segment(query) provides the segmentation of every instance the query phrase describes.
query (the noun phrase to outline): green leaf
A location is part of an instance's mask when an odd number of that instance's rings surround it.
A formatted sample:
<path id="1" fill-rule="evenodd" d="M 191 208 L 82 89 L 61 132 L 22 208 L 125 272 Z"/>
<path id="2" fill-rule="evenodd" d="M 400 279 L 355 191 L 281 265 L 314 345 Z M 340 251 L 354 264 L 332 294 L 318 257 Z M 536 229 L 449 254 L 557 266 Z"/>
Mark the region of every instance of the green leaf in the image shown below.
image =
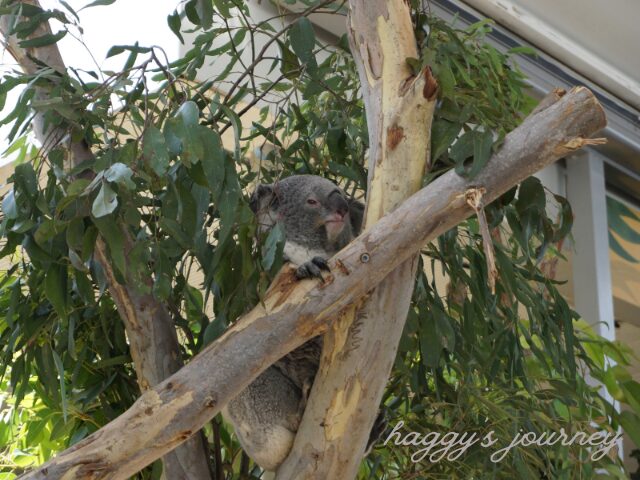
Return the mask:
<path id="1" fill-rule="evenodd" d="M 215 6 L 220 15 L 225 18 L 231 18 L 230 8 L 227 4 L 226 0 L 213 0 L 213 3 Z"/>
<path id="2" fill-rule="evenodd" d="M 277 41 L 281 51 L 281 59 L 280 63 L 281 67 L 280 69 L 283 75 L 289 80 L 293 80 L 299 77 L 300 69 L 300 65 L 297 57 L 282 41 Z"/>
<path id="3" fill-rule="evenodd" d="M 186 234 L 182 228 L 181 224 L 175 220 L 167 218 L 161 218 L 159 222 L 161 228 L 183 248 L 188 249 L 192 247 L 192 239 Z"/>
<path id="4" fill-rule="evenodd" d="M 170 118 L 165 122 L 164 127 L 163 134 L 165 138 L 165 143 L 170 154 L 176 156 L 180 154 L 183 148 L 181 136 L 184 126 L 180 120 L 175 118 Z"/>
<path id="5" fill-rule="evenodd" d="M 38 184 L 36 175 L 32 165 L 29 163 L 24 163 L 15 167 L 14 176 L 13 174 L 14 181 L 20 192 L 25 193 L 30 199 L 35 200 L 38 194 Z"/>
<path id="6" fill-rule="evenodd" d="M 82 194 L 91 182 L 87 179 L 80 178 L 82 179 L 77 179 L 72 182 L 67 188 L 67 196 L 72 197 Z"/>
<path id="7" fill-rule="evenodd" d="M 262 267 L 267 271 L 272 271 L 273 266 L 277 267 L 273 270 L 277 271 L 282 264 L 284 246 L 285 244 L 285 232 L 283 226 L 279 223 L 277 223 L 270 231 L 265 243 L 262 253 Z"/>
<path id="8" fill-rule="evenodd" d="M 315 60 L 315 56 L 313 52 L 315 45 L 315 35 L 312 24 L 306 17 L 300 17 L 291 28 L 289 33 L 290 43 L 295 53 L 302 62 L 312 70 L 316 67 Z"/>
<path id="9" fill-rule="evenodd" d="M 456 163 L 456 173 L 464 172 L 464 162 L 473 155 L 474 149 L 474 139 L 475 135 L 473 131 L 467 131 L 458 138 L 451 148 L 450 156 Z M 458 172 L 458 165 L 460 165 L 460 172 Z"/>
<path id="10" fill-rule="evenodd" d="M 26 40 L 19 41 L 19 46 L 23 48 L 30 48 L 46 46 L 57 42 L 61 39 L 67 34 L 67 30 L 62 30 L 54 34 L 46 34 L 42 36 Z"/>
<path id="11" fill-rule="evenodd" d="M 487 131 L 483 132 L 476 132 L 474 139 L 474 158 L 472 166 L 467 175 L 471 178 L 475 177 L 481 169 L 485 167 L 491 155 L 491 151 L 493 143 L 493 135 L 491 131 Z"/>
<path id="12" fill-rule="evenodd" d="M 184 294 L 186 309 L 187 320 L 191 323 L 199 323 L 203 317 L 203 310 L 204 306 L 202 293 L 197 289 L 187 284 L 184 290 Z"/>
<path id="13" fill-rule="evenodd" d="M 76 11 L 64 0 L 59 0 L 62 5 L 75 17 L 78 22 L 80 21 L 80 19 Z"/>
<path id="14" fill-rule="evenodd" d="M 92 215 L 96 218 L 103 217 L 113 212 L 116 208 L 118 204 L 116 193 L 111 188 L 108 183 L 103 183 L 92 205 Z"/>
<path id="15" fill-rule="evenodd" d="M 240 162 L 241 152 L 241 140 L 240 140 L 242 133 L 242 123 L 239 116 L 231 109 L 225 105 L 217 103 L 217 105 L 225 114 L 231 123 L 233 127 L 234 133 L 234 159 L 236 162 Z"/>
<path id="16" fill-rule="evenodd" d="M 143 157 L 153 170 L 159 177 L 163 177 L 167 172 L 170 162 L 169 152 L 168 151 L 164 136 L 160 130 L 152 125 L 147 128 L 144 135 L 142 151 Z"/>
<path id="17" fill-rule="evenodd" d="M 235 164 L 228 160 L 225 165 L 225 179 L 224 186 L 220 195 L 218 206 L 220 221 L 220 228 L 218 238 L 218 243 L 211 264 L 211 269 L 214 270 L 228 249 L 226 243 L 234 229 L 236 211 L 240 197 L 239 187 L 235 170 Z"/>
<path id="18" fill-rule="evenodd" d="M 67 300 L 66 302 L 67 294 L 66 286 L 67 284 L 67 272 L 65 267 L 53 264 L 48 268 L 46 275 L 44 285 L 44 291 L 46 296 L 49 300 L 60 318 L 65 319 L 67 314 L 66 310 Z"/>
<path id="19" fill-rule="evenodd" d="M 632 407 L 636 414 L 640 414 L 640 383 L 636 382 L 630 378 L 627 381 L 621 382 L 620 386 L 624 393 L 627 403 Z M 630 376 L 629 372 L 625 370 L 625 373 Z"/>
<path id="20" fill-rule="evenodd" d="M 196 5 L 195 7 L 199 17 L 201 26 L 206 29 L 211 27 L 213 23 L 213 14 L 214 12 L 213 7 L 212 0 L 196 0 Z"/>
<path id="21" fill-rule="evenodd" d="M 216 318 L 206 326 L 203 338 L 203 347 L 214 341 L 218 338 L 225 332 L 226 328 L 224 324 L 220 320 Z"/>
<path id="22" fill-rule="evenodd" d="M 80 257 L 73 249 L 69 249 L 68 252 L 69 260 L 71 264 L 75 269 L 80 271 L 87 272 L 90 270 L 85 266 Z"/>
<path id="23" fill-rule="evenodd" d="M 129 51 L 132 55 L 125 66 L 125 69 L 133 66 L 133 62 L 137 54 L 150 52 L 153 50 L 149 47 L 140 47 L 137 43 L 134 45 L 116 45 L 111 47 L 108 51 L 106 57 L 107 58 L 117 55 L 125 51 Z"/>
<path id="24" fill-rule="evenodd" d="M 87 426 L 83 426 L 74 432 L 74 433 L 69 442 L 69 445 L 72 446 L 77 443 L 81 440 L 85 438 L 89 432 Z"/>
<path id="25" fill-rule="evenodd" d="M 86 273 L 80 270 L 75 270 L 73 274 L 75 281 L 75 289 L 78 294 L 87 305 L 93 305 L 95 302 L 95 297 L 94 293 L 93 286 Z"/>
<path id="26" fill-rule="evenodd" d="M 32 236 L 27 236 L 23 242 L 23 246 L 27 252 L 31 260 L 41 262 L 47 264 L 52 261 L 52 257 L 36 243 Z"/>
<path id="27" fill-rule="evenodd" d="M 558 203 L 560 207 L 560 220 L 552 242 L 557 242 L 566 237 L 569 233 L 572 227 L 574 218 L 571 206 L 567 200 L 567 199 L 559 195 L 554 194 L 554 198 Z"/>
<path id="28" fill-rule="evenodd" d="M 419 336 L 420 352 L 421 358 L 424 365 L 431 368 L 436 368 L 439 364 L 442 347 L 436 325 L 436 319 L 433 317 L 425 321 Z"/>
<path id="29" fill-rule="evenodd" d="M 65 422 L 67 421 L 68 411 L 68 401 L 66 393 L 66 385 L 64 375 L 65 372 L 63 363 L 60 357 L 56 351 L 52 349 L 52 353 L 55 365 L 56 365 L 59 380 L 60 388 L 60 392 L 62 408 L 63 416 Z"/>
<path id="30" fill-rule="evenodd" d="M 225 152 L 220 137 L 218 133 L 203 126 L 200 130 L 200 134 L 204 148 L 204 156 L 201 162 L 203 169 L 210 191 L 214 196 L 216 200 L 220 194 L 224 179 L 225 171 Z"/>
<path id="31" fill-rule="evenodd" d="M 199 109 L 196 103 L 192 101 L 186 101 L 181 105 L 176 113 L 176 117 L 181 118 L 184 125 L 189 128 L 194 126 L 198 124 L 199 118 Z"/>
<path id="32" fill-rule="evenodd" d="M 94 223 L 105 241 L 108 247 L 115 266 L 124 276 L 127 270 L 127 262 L 125 254 L 124 241 L 123 235 L 118 224 L 113 217 L 107 216 L 94 219 Z"/>
<path id="33" fill-rule="evenodd" d="M 634 413 L 630 411 L 622 411 L 618 416 L 618 420 L 624 432 L 630 437 L 634 444 L 640 445 L 640 418 Z"/>
<path id="34" fill-rule="evenodd" d="M 2 211 L 5 217 L 9 219 L 15 219 L 19 217 L 17 206 L 15 201 L 14 190 L 9 190 L 11 191 L 7 192 L 2 202 Z"/>
<path id="35" fill-rule="evenodd" d="M 432 161 L 437 160 L 441 155 L 445 153 L 457 137 L 463 127 L 459 124 L 442 119 L 437 119 L 434 123 L 431 133 L 432 151 Z"/>
<path id="36" fill-rule="evenodd" d="M 518 191 L 518 198 L 515 204 L 516 208 L 521 215 L 528 210 L 532 210 L 540 212 L 544 212 L 546 207 L 546 198 L 543 186 L 538 178 L 532 176 L 523 181 L 520 185 Z"/>
<path id="37" fill-rule="evenodd" d="M 96 6 L 107 6 L 113 4 L 117 0 L 96 0 L 92 2 L 83 7 L 78 11 L 80 11 L 84 10 L 84 9 Z"/>
<path id="38" fill-rule="evenodd" d="M 65 223 L 57 220 L 51 219 L 45 219 L 40 225 L 34 234 L 34 238 L 37 243 L 41 246 L 46 248 L 46 243 L 51 240 L 60 232 L 64 229 Z"/>
<path id="39" fill-rule="evenodd" d="M 84 262 L 88 261 L 93 253 L 95 244 L 98 234 L 97 228 L 93 226 L 90 226 L 86 228 L 82 237 L 82 243 L 81 258 Z"/>
<path id="40" fill-rule="evenodd" d="M 182 36 L 180 31 L 181 27 L 181 22 L 180 15 L 176 10 L 172 14 L 168 15 L 167 20 L 168 25 L 173 33 L 177 36 L 181 43 L 184 44 L 184 39 Z"/>
<path id="41" fill-rule="evenodd" d="M 196 5 L 198 0 L 191 0 L 186 3 L 185 8 L 185 13 L 188 19 L 192 24 L 197 25 L 201 25 L 201 21 L 199 17 Z"/>
<path id="42" fill-rule="evenodd" d="M 11 227 L 11 231 L 13 232 L 20 233 L 24 233 L 32 229 L 36 224 L 35 220 L 29 219 L 25 219 L 17 222 Z"/>
<path id="43" fill-rule="evenodd" d="M 198 125 L 199 111 L 197 105 L 191 101 L 186 101 L 178 110 L 174 116 L 166 121 L 164 127 L 164 135 L 168 151 L 173 155 L 180 155 L 182 162 L 188 166 L 196 162 L 204 156 L 204 149 L 198 131 Z"/>
<path id="44" fill-rule="evenodd" d="M 130 190 L 134 190 L 136 186 L 134 182 L 131 179 L 133 173 L 131 169 L 126 165 L 122 163 L 117 162 L 110 166 L 104 173 L 104 177 L 107 181 L 118 184 Z"/>
<path id="45" fill-rule="evenodd" d="M 109 58 L 117 55 L 124 52 L 125 50 L 124 46 L 116 45 L 111 47 L 108 51 L 105 58 Z"/>

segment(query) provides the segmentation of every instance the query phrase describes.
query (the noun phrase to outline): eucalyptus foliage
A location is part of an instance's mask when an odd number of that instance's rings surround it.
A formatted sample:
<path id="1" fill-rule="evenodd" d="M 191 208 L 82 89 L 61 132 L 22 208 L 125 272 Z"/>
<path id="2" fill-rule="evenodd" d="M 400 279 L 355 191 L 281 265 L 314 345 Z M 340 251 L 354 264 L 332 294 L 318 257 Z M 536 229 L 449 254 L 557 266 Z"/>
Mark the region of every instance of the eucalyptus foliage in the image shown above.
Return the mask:
<path id="1" fill-rule="evenodd" d="M 35 76 L 13 71 L 0 82 L 0 104 L 15 87 L 23 88 L 15 108 L 5 110 L 1 123 L 13 125 L 9 136 L 18 161 L 2 203 L 0 256 L 7 267 L 0 280 L 0 350 L 2 357 L 0 411 L 1 478 L 10 478 L 89 435 L 127 409 L 139 394 L 124 328 L 106 288 L 105 274 L 92 256 L 98 235 L 105 240 L 118 279 L 166 303 L 173 314 L 185 362 L 218 337 L 228 325 L 258 302 L 282 262 L 282 232 L 276 229 L 256 242 L 256 226 L 246 198 L 253 184 L 299 173 L 321 174 L 341 184 L 353 196 L 366 194 L 368 136 L 359 82 L 345 37 L 329 45 L 318 40 L 308 14 L 319 11 L 344 16 L 344 3 L 305 1 L 306 10 L 293 18 L 280 2 L 281 15 L 262 22 L 252 21 L 250 8 L 239 0 L 188 0 L 166 19 L 179 42 L 191 31 L 194 45 L 178 60 L 169 64 L 157 46 L 115 45 L 108 54 L 123 59 L 117 72 L 57 72 L 43 67 Z M 624 369 L 630 353 L 620 345 L 594 336 L 560 295 L 544 267 L 556 259 L 571 226 L 571 210 L 565 199 L 549 193 L 532 177 L 487 207 L 499 274 L 495 293 L 490 291 L 477 220 L 470 219 L 425 247 L 405 330 L 383 404 L 391 425 L 404 420 L 407 432 L 494 432 L 500 446 L 507 446 L 518 431 L 624 429 L 640 444 L 639 387 Z M 415 71 L 430 64 L 439 82 L 439 100 L 432 131 L 432 165 L 424 184 L 451 168 L 472 177 L 535 103 L 522 92 L 526 81 L 511 58 L 523 51 L 499 52 L 483 40 L 492 25 L 486 21 L 461 30 L 431 16 L 412 0 L 414 24 L 422 56 L 406 60 Z M 623 478 L 621 462 L 613 456 L 590 462 L 589 451 L 576 445 L 550 448 L 517 447 L 499 464 L 491 463 L 488 451 L 475 446 L 457 461 L 412 463 L 408 447 L 380 444 L 362 465 L 360 478 L 593 478 L 598 470 Z M 77 15 L 66 2 L 51 12 L 20 2 L 3 0 L 0 13 L 24 16 L 13 27 L 24 48 L 50 44 L 79 28 Z M 229 427 L 218 417 L 205 430 L 220 478 L 259 478 L 262 472 L 244 457 Z M 64 143 L 45 152 L 31 144 L 30 120 L 36 112 L 91 147 L 96 158 L 68 171 Z M 632 407 L 620 415 L 598 388 L 588 385 L 583 375 L 587 366 L 615 398 Z M 47 37 L 27 38 L 39 24 L 55 18 L 60 30 Z M 196 74 L 205 63 L 219 66 L 215 78 L 200 79 Z M 127 229 L 135 240 L 134 249 L 125 253 L 119 229 Z M 139 474 L 139 478 L 158 478 L 161 466 L 159 462 Z M 259 108 L 259 120 L 243 129 L 243 117 Z M 232 130 L 234 142 L 224 145 L 220 134 Z M 558 218 L 549 217 L 547 203 L 557 204 Z M 443 274 L 449 279 L 444 291 L 434 279 Z M 36 86 L 48 90 L 46 101 L 35 95 Z"/>

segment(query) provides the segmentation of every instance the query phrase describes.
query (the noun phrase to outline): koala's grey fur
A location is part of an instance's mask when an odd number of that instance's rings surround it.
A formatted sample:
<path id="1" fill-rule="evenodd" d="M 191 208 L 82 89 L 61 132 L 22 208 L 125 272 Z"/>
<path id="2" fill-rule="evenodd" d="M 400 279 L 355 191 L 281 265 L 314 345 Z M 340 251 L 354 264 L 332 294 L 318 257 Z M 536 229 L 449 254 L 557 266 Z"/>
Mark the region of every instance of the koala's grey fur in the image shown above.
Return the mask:
<path id="1" fill-rule="evenodd" d="M 251 207 L 256 214 L 261 231 L 267 231 L 279 222 L 284 228 L 285 238 L 284 256 L 286 260 L 298 265 L 297 277 L 320 276 L 320 269 L 327 269 L 326 260 L 345 246 L 358 234 L 361 227 L 364 207 L 361 203 L 350 199 L 332 182 L 321 177 L 308 175 L 290 176 L 271 185 L 259 185 L 251 198 Z M 246 453 L 265 470 L 276 470 L 289 453 L 305 407 L 308 394 L 318 369 L 322 346 L 322 337 L 316 337 L 284 357 L 265 371 L 223 410 L 223 415 L 234 426 L 236 434 Z M 335 221 L 341 217 L 343 222 Z"/>

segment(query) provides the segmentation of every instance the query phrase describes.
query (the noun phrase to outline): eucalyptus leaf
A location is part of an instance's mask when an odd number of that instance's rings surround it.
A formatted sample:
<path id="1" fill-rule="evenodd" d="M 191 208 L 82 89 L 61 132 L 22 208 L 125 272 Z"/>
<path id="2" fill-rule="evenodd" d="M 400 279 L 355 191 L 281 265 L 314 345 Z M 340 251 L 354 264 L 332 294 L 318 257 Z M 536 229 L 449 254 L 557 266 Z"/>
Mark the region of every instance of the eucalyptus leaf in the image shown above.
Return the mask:
<path id="1" fill-rule="evenodd" d="M 117 0 L 96 0 L 86 5 L 79 10 L 80 11 L 84 10 L 84 9 L 96 6 L 105 6 L 112 5 Z"/>
<path id="2" fill-rule="evenodd" d="M 66 318 L 67 314 L 67 294 L 66 290 L 67 284 L 67 276 L 66 269 L 58 265 L 51 265 L 46 273 L 44 288 L 45 293 L 58 315 L 62 318 Z"/>
<path id="3" fill-rule="evenodd" d="M 266 239 L 263 250 L 262 261 L 262 265 L 265 270 L 269 271 L 273 270 L 277 271 L 282 264 L 283 258 L 283 253 L 285 241 L 286 239 L 284 229 L 281 224 L 277 223 L 270 231 Z"/>
<path id="4" fill-rule="evenodd" d="M 34 48 L 41 47 L 49 45 L 56 43 L 63 38 L 67 34 L 67 30 L 62 30 L 54 34 L 47 34 L 37 37 L 26 40 L 23 40 L 19 42 L 20 47 L 25 48 Z"/>
<path id="5" fill-rule="evenodd" d="M 132 170 L 126 165 L 122 163 L 113 163 L 104 173 L 104 179 L 109 182 L 116 183 L 130 190 L 137 188 L 135 184 L 131 179 L 133 174 Z"/>
<path id="6" fill-rule="evenodd" d="M 5 217 L 9 219 L 16 219 L 19 215 L 15 199 L 14 191 L 10 189 L 10 191 L 6 193 L 2 201 L 2 211 Z"/>
<path id="7" fill-rule="evenodd" d="M 175 10 L 173 13 L 167 16 L 167 23 L 171 30 L 176 36 L 183 45 L 184 43 L 184 39 L 180 31 L 181 27 L 181 23 L 180 14 Z"/>
<path id="8" fill-rule="evenodd" d="M 118 202 L 116 193 L 111 188 L 108 183 L 102 183 L 101 187 L 92 205 L 91 211 L 93 216 L 97 218 L 103 217 L 110 214 L 117 208 Z"/>
<path id="9" fill-rule="evenodd" d="M 169 166 L 170 161 L 169 154 L 165 141 L 165 138 L 161 131 L 152 125 L 147 128 L 144 136 L 142 153 L 146 161 L 151 167 L 155 174 L 161 177 L 165 175 Z"/>
<path id="10" fill-rule="evenodd" d="M 293 25 L 289 33 L 291 47 L 302 63 L 306 65 L 312 72 L 317 68 L 315 57 L 313 51 L 315 47 L 315 35 L 312 23 L 305 17 L 301 17 Z"/>

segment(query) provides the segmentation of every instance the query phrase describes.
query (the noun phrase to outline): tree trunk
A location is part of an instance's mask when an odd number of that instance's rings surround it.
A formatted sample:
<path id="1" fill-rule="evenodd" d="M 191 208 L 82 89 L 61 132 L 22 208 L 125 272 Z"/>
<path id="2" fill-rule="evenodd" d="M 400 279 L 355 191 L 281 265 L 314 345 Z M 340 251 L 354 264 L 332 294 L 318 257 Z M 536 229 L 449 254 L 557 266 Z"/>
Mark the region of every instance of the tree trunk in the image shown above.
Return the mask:
<path id="1" fill-rule="evenodd" d="M 323 357 L 292 451 L 278 471 L 278 479 L 315 479 L 338 478 L 347 480 L 355 477 L 362 458 L 395 357 L 412 296 L 418 257 L 413 255 L 388 275 L 366 299 L 361 308 L 332 325 L 324 339 Z M 428 68 L 415 77 L 405 59 L 419 56 L 408 3 L 403 0 L 351 0 L 347 23 L 351 49 L 358 68 L 366 110 L 369 133 L 369 184 L 367 202 L 366 229 L 419 189 L 429 164 L 431 125 L 436 102 L 437 84 Z"/>
<path id="2" fill-rule="evenodd" d="M 105 242 L 99 237 L 94 250 L 94 259 L 100 263 L 109 283 L 109 292 L 124 323 L 140 389 L 144 392 L 180 369 L 183 364 L 173 321 L 166 307 L 150 295 L 140 294 L 128 285 L 120 285 L 115 277 Z M 207 480 L 211 478 L 206 445 L 202 435 L 194 435 L 189 441 L 163 458 L 163 476 L 168 480 Z M 9 34 L 13 20 L 12 15 L 1 15 L 0 20 L 0 30 L 7 43 L 7 48 L 17 62 L 27 74 L 35 74 L 43 68 L 33 60 L 46 64 L 63 75 L 67 71 L 56 44 L 35 48 L 23 48 L 19 46 L 17 37 Z M 45 124 L 43 114 L 37 114 L 32 124 L 37 137 L 43 146 L 44 154 L 61 142 L 69 132 L 59 128 L 50 128 Z M 94 156 L 84 142 L 70 141 L 67 146 L 70 151 L 68 169 L 72 168 Z M 34 38 L 51 33 L 48 22 L 44 22 L 29 36 Z M 133 246 L 133 240 L 126 229 L 122 228 L 126 257 Z M 46 99 L 49 93 L 43 88 L 37 92 L 39 99 Z M 40 6 L 36 0 L 22 2 Z"/>
<path id="3" fill-rule="evenodd" d="M 580 86 L 549 107 L 525 119 L 522 125 L 506 136 L 501 148 L 473 180 L 465 180 L 451 170 L 412 196 L 390 214 L 386 215 L 330 260 L 331 273 L 324 282 L 317 280 L 296 281 L 293 268 L 285 267 L 275 280 L 264 300 L 178 372 L 141 396 L 131 408 L 117 419 L 24 477 L 28 479 L 125 479 L 178 445 L 200 428 L 273 362 L 315 336 L 325 333 L 329 326 L 399 266 L 415 256 L 420 247 L 474 214 L 466 199 L 469 190 L 483 190 L 485 204 L 490 202 L 538 170 L 589 142 L 585 138 L 603 128 L 606 122 L 602 108 L 589 90 Z"/>

